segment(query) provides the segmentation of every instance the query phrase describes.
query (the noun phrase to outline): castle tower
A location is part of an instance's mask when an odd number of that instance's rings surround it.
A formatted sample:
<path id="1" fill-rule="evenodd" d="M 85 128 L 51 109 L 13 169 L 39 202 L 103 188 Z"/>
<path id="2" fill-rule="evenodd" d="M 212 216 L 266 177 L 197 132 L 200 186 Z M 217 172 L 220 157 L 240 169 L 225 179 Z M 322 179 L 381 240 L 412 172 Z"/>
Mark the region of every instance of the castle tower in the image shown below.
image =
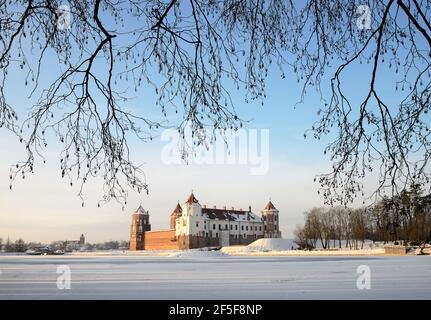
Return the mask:
<path id="1" fill-rule="evenodd" d="M 174 229 L 176 228 L 176 224 L 177 218 L 181 216 L 182 214 L 182 209 L 179 202 L 173 211 L 170 216 L 170 229 Z"/>
<path id="2" fill-rule="evenodd" d="M 264 238 L 281 238 L 281 233 L 279 230 L 279 218 L 278 214 L 279 212 L 275 207 L 271 201 L 268 202 L 268 203 L 262 211 L 262 215 L 264 223 Z"/>
<path id="3" fill-rule="evenodd" d="M 144 248 L 145 235 L 145 231 L 151 231 L 151 226 L 149 220 L 149 213 L 140 205 L 138 209 L 136 210 L 132 216 L 131 232 L 130 239 L 130 245 L 129 250 L 143 250 Z"/>
<path id="4" fill-rule="evenodd" d="M 79 246 L 80 244 L 81 246 L 85 245 L 85 238 L 83 234 L 81 234 L 79 242 Z"/>
<path id="5" fill-rule="evenodd" d="M 192 192 L 185 202 L 184 205 L 184 211 L 183 215 L 186 216 L 201 216 L 202 212 L 202 210 L 201 206 L 196 198 Z"/>
<path id="6" fill-rule="evenodd" d="M 194 237 L 203 236 L 204 230 L 204 220 L 202 216 L 202 208 L 195 196 L 192 192 L 185 202 L 182 207 L 182 213 L 178 220 L 179 222 L 176 229 L 176 236 L 184 236 L 190 238 L 188 241 L 194 241 L 189 237 Z M 191 243 L 189 248 L 194 247 Z"/>

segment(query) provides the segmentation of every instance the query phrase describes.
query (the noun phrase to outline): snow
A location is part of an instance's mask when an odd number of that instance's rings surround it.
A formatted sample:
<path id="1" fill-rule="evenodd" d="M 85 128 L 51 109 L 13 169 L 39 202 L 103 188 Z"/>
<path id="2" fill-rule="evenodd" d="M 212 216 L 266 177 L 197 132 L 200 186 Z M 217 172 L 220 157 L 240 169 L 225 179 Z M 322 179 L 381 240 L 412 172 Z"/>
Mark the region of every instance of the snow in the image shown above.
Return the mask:
<path id="1" fill-rule="evenodd" d="M 292 239 L 274 238 L 261 238 L 263 239 L 259 239 L 248 245 L 249 249 L 254 250 L 267 251 L 280 251 L 291 250 L 292 246 L 294 248 L 298 247 L 294 243 Z"/>
<path id="2" fill-rule="evenodd" d="M 0 256 L 0 299 L 304 299 L 431 299 L 431 256 L 263 256 L 243 257 L 231 256 L 215 251 L 190 250 L 183 252 L 171 252 L 169 256 L 129 255 L 94 255 L 34 256 Z M 56 274 L 57 266 L 68 265 L 71 271 L 71 290 L 58 290 L 56 283 L 60 274 Z M 357 268 L 362 265 L 369 266 L 371 273 L 371 290 L 358 290 L 356 284 L 358 279 Z"/>
<path id="3" fill-rule="evenodd" d="M 274 238 L 263 238 L 255 241 L 247 246 L 237 246 L 223 247 L 221 250 L 222 253 L 235 256 L 275 256 L 273 255 L 282 256 L 352 256 L 375 255 L 381 255 L 385 253 L 383 246 L 373 245 L 375 246 L 364 246 L 365 249 L 356 250 L 352 249 L 341 249 L 319 250 L 308 251 L 300 250 L 291 250 L 292 247 L 297 248 L 292 239 Z"/>

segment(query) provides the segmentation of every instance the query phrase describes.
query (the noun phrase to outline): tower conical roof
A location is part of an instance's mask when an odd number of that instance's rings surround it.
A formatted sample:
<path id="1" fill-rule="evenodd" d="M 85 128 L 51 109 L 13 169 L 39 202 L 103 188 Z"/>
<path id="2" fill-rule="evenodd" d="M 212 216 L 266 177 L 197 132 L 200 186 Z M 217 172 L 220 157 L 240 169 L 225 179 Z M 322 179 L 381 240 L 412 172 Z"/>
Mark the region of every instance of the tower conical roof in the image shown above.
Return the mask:
<path id="1" fill-rule="evenodd" d="M 171 216 L 176 215 L 181 215 L 182 211 L 182 209 L 179 203 L 177 203 L 177 205 L 173 211 L 171 215 Z"/>
<path id="2" fill-rule="evenodd" d="M 198 203 L 198 201 L 195 197 L 193 193 L 194 192 L 192 192 L 186 201 L 187 204 Z"/>
<path id="3" fill-rule="evenodd" d="M 139 214 L 148 215 L 148 213 L 142 206 L 141 204 L 136 211 L 135 210 L 134 214 Z"/>
<path id="4" fill-rule="evenodd" d="M 274 205 L 270 200 L 263 210 L 277 210 Z"/>

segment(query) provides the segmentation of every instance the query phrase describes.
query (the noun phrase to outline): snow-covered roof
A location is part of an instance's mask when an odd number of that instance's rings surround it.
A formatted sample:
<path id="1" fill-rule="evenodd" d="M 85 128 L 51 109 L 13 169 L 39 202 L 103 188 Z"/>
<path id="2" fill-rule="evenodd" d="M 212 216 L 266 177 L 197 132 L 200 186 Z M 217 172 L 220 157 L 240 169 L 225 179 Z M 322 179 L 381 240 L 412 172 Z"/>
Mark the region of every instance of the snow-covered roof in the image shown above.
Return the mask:
<path id="1" fill-rule="evenodd" d="M 145 210 L 142 206 L 141 204 L 136 211 L 135 210 L 134 214 L 139 214 L 148 215 L 148 211 Z"/>
<path id="2" fill-rule="evenodd" d="M 242 221 L 261 222 L 262 218 L 250 211 L 236 210 L 223 209 L 207 208 L 202 208 L 202 213 L 204 218 L 212 220 L 221 220 L 238 221 Z"/>

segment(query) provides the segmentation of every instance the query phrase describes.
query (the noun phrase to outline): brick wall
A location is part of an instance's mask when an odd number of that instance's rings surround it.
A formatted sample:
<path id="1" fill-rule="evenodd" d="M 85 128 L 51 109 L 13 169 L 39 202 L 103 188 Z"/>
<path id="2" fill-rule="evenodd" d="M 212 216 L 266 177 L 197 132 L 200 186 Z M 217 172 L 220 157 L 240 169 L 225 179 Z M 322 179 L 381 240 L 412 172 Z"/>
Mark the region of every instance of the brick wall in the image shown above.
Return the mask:
<path id="1" fill-rule="evenodd" d="M 247 235 L 246 239 L 241 236 L 238 238 L 234 238 L 234 237 L 232 234 L 230 237 L 230 245 L 248 245 L 253 242 L 263 237 L 264 236 L 260 235 L 255 238 L 255 237 L 251 235 Z"/>
<path id="2" fill-rule="evenodd" d="M 189 235 L 185 236 L 180 236 L 178 237 L 179 245 L 179 249 L 183 250 L 184 249 L 190 249 L 206 247 L 216 247 L 220 246 L 220 242 L 219 238 L 209 238 L 198 236 L 194 236 Z"/>
<path id="3" fill-rule="evenodd" d="M 220 246 L 220 238 L 210 238 L 195 236 L 185 236 L 175 237 L 175 229 L 170 230 L 155 231 L 145 232 L 144 239 L 144 250 L 169 250 L 188 249 L 206 247 L 216 247 Z M 244 239 L 242 238 L 234 239 L 232 235 L 230 238 L 230 245 L 247 245 L 256 240 L 253 236 L 248 236 Z M 261 238 L 263 236 L 259 236 L 257 239 Z"/>
<path id="4" fill-rule="evenodd" d="M 179 245 L 178 241 L 175 236 L 175 230 L 173 229 L 171 230 L 155 231 L 145 232 L 144 241 L 144 250 L 175 250 L 179 249 Z"/>

